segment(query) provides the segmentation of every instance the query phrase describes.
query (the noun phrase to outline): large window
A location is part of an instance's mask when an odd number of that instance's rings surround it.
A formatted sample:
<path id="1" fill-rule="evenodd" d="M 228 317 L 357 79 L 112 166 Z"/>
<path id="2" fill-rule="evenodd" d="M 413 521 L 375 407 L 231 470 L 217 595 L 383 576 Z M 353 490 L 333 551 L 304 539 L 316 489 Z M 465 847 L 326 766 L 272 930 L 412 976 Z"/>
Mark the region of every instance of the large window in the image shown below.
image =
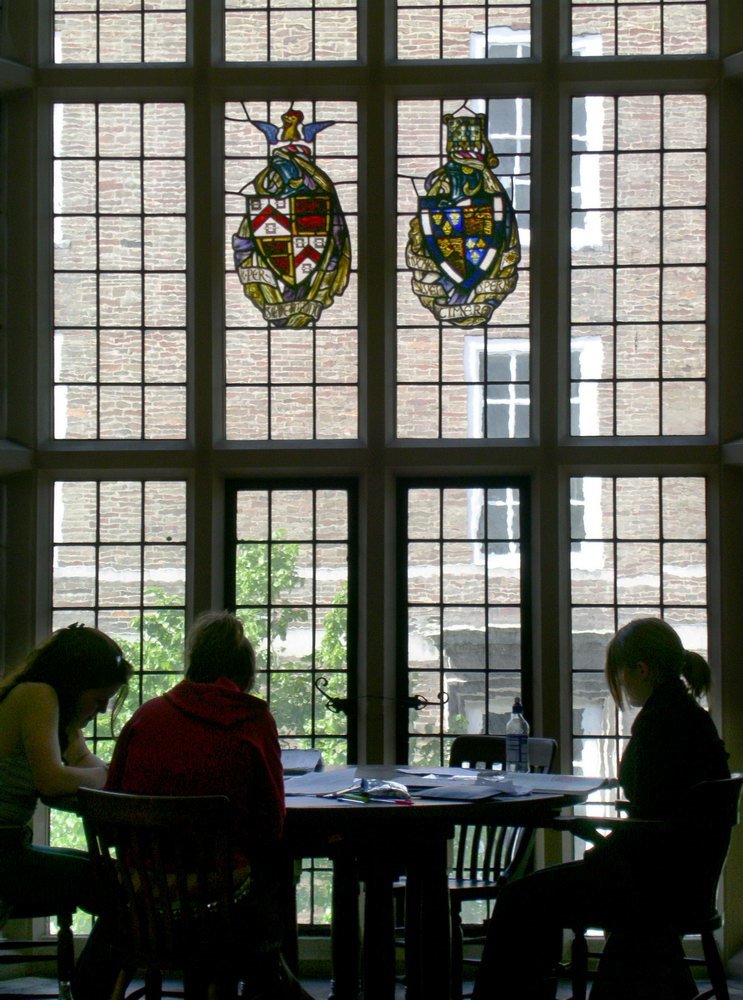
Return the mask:
<path id="1" fill-rule="evenodd" d="M 183 635 L 200 610 L 230 606 L 240 614 L 260 651 L 259 693 L 270 701 L 285 746 L 319 746 L 328 760 L 444 759 L 457 732 L 500 732 L 513 694 L 521 692 L 535 734 L 559 739 L 562 767 L 613 774 L 631 720 L 614 712 L 602 673 L 603 650 L 613 629 L 637 614 L 663 615 L 711 661 L 716 681 L 709 704 L 719 721 L 739 661 L 740 462 L 738 219 L 743 193 L 734 149 L 740 126 L 738 0 L 598 0 L 552 3 L 494 0 L 48 0 L 29 18 L 27 0 L 4 0 L 1 10 L 2 188 L 2 488 L 6 661 L 13 663 L 52 626 L 93 621 L 124 642 L 138 669 L 127 709 L 169 686 L 181 668 Z M 501 231 L 508 233 L 507 268 L 484 279 L 477 269 L 493 247 L 461 248 L 444 181 L 456 127 L 477 135 Z M 301 904 L 306 920 L 322 921 L 328 894 Z M 105 756 L 112 735 L 100 724 L 91 734 Z M 473 284 L 445 299 L 464 271 Z"/>

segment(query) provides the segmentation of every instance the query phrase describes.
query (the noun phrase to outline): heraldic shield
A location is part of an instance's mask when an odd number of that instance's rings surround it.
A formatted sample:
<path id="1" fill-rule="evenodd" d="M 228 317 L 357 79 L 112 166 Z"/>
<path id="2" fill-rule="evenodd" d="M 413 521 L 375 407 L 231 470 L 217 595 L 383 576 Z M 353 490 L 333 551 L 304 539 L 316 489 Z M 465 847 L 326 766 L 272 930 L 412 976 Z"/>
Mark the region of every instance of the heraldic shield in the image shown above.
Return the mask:
<path id="1" fill-rule="evenodd" d="M 477 326 L 487 322 L 495 309 L 516 286 L 518 265 L 521 255 L 515 214 L 508 195 L 491 168 L 499 164 L 487 137 L 485 115 L 461 116 L 446 115 L 443 120 L 447 128 L 447 163 L 426 178 L 426 195 L 418 198 L 418 213 L 411 221 L 406 260 L 413 273 L 412 287 L 421 302 L 440 321 L 462 327 Z"/>
<path id="2" fill-rule="evenodd" d="M 268 138 L 271 144 L 280 144 L 272 153 L 267 167 L 256 176 L 246 192 L 247 211 L 233 240 L 235 265 L 245 293 L 261 311 L 267 321 L 278 327 L 303 327 L 316 320 L 347 286 L 351 260 L 350 238 L 344 215 L 332 181 L 315 163 L 309 143 L 320 130 L 331 126 L 334 122 L 319 122 L 302 125 L 303 112 L 291 109 L 281 117 L 284 124 L 279 140 L 279 128 L 268 122 L 253 122 Z"/>

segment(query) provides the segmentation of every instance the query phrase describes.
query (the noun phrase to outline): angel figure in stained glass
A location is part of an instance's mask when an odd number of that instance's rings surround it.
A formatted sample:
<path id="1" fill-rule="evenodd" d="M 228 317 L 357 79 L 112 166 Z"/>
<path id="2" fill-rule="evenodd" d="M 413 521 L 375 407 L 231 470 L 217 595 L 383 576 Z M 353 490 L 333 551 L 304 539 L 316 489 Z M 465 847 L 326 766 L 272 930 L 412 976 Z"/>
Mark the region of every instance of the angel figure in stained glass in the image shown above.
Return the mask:
<path id="1" fill-rule="evenodd" d="M 342 208 L 332 180 L 315 162 L 311 144 L 319 132 L 335 124 L 331 121 L 305 123 L 303 111 L 291 108 L 282 115 L 282 127 L 263 121 L 251 121 L 266 137 L 272 149 L 268 163 L 242 191 L 246 198 L 246 214 L 232 240 L 235 264 L 244 292 L 260 310 L 267 321 L 278 327 L 303 327 L 318 319 L 321 314 L 348 285 L 351 261 L 350 237 Z"/>
<path id="2" fill-rule="evenodd" d="M 478 326 L 487 322 L 496 308 L 516 286 L 521 252 L 515 214 L 509 197 L 493 170 L 499 162 L 487 137 L 486 115 L 446 115 L 442 119 L 447 131 L 447 162 L 425 178 L 426 194 L 418 198 L 418 211 L 411 221 L 405 260 L 413 272 L 412 287 L 419 300 L 440 321 L 460 327 Z"/>

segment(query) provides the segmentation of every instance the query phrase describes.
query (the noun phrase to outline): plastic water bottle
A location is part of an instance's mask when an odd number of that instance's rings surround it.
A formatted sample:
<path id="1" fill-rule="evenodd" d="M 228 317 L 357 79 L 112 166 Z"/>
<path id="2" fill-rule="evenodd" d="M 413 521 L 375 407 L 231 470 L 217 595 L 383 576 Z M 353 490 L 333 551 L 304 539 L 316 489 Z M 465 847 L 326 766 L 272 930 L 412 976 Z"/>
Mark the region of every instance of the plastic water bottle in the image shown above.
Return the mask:
<path id="1" fill-rule="evenodd" d="M 523 708 L 520 700 L 517 696 L 513 704 L 511 717 L 506 725 L 506 770 L 514 772 L 529 772 L 529 765 L 528 739 L 530 727 L 523 714 Z"/>

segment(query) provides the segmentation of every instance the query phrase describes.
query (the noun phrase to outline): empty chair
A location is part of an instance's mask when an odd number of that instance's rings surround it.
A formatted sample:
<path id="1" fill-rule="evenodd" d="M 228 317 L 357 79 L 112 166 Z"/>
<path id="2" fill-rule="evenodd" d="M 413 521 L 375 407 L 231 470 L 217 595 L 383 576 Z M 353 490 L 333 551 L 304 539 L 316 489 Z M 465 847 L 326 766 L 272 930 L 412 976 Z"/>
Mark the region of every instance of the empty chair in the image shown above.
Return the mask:
<path id="1" fill-rule="evenodd" d="M 466 934 L 462 922 L 462 906 L 467 901 L 495 899 L 503 885 L 524 873 L 530 862 L 534 848 L 535 830 L 529 827 L 485 825 L 460 825 L 456 830 L 454 863 L 449 881 L 451 916 L 452 953 L 451 958 L 452 973 L 451 996 L 455 1000 L 462 997 L 463 964 L 474 964 L 479 960 L 472 958 L 464 959 L 464 946 L 468 943 L 481 943 L 484 939 L 481 933 Z M 505 766 L 506 736 L 463 735 L 454 739 L 450 753 L 449 766 L 466 766 L 478 768 L 496 768 Z M 548 772 L 552 770 L 558 745 L 553 739 L 530 737 L 529 742 L 530 769 L 535 772 Z"/>

